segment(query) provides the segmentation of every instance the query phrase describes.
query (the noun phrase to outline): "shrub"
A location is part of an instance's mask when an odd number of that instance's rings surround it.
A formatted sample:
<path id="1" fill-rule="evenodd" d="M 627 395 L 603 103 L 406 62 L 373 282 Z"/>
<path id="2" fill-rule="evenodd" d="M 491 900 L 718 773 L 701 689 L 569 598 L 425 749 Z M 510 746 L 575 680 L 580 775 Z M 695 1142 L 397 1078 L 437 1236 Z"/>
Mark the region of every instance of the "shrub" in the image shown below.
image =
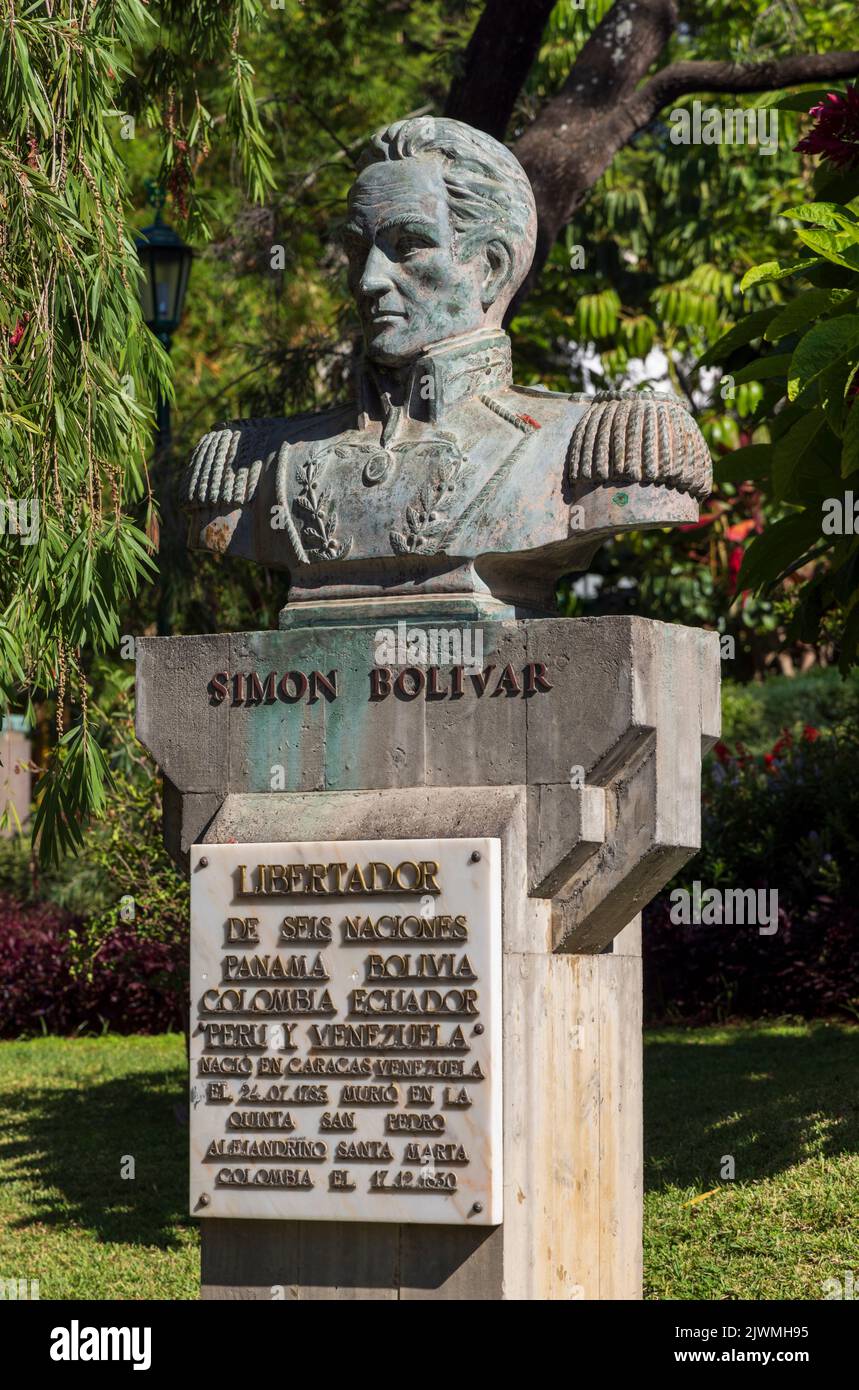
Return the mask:
<path id="1" fill-rule="evenodd" d="M 57 1034 L 110 1029 L 122 1033 L 154 1033 L 182 1028 L 184 1020 L 183 1004 L 187 982 L 187 960 L 185 946 L 142 939 L 128 927 L 115 931 L 92 958 L 88 970 L 75 969 L 73 942 L 76 936 L 89 949 L 85 925 L 53 904 L 22 905 L 4 897 L 0 901 L 0 1038 L 14 1038 L 43 1032 Z"/>
<path id="2" fill-rule="evenodd" d="M 756 926 L 676 926 L 670 921 L 668 903 L 664 896 L 648 908 L 645 936 L 645 1014 L 650 1022 L 712 1023 L 740 1017 L 791 1016 L 810 1018 L 843 1014 L 859 1020 L 859 915 L 853 906 L 825 899 L 806 915 L 780 912 L 779 931 L 773 936 L 759 936 Z"/>
<path id="3" fill-rule="evenodd" d="M 699 1022 L 742 1016 L 797 1014 L 806 1017 L 842 1012 L 859 1018 L 859 950 L 856 909 L 853 904 L 852 875 L 859 848 L 859 737 L 845 725 L 824 731 L 806 724 L 797 735 L 786 728 L 764 754 L 753 754 L 742 742 L 717 744 L 704 776 L 701 850 L 645 912 L 644 943 L 647 1012 L 650 1020 L 685 1018 Z M 775 935 L 760 936 L 755 925 L 678 926 L 670 921 L 670 896 L 675 887 L 690 890 L 696 879 L 704 888 L 777 889 L 779 900 L 779 925 Z"/>
<path id="4" fill-rule="evenodd" d="M 773 675 L 760 682 L 744 684 L 725 681 L 722 688 L 723 738 L 728 744 L 740 739 L 752 752 L 764 752 L 785 728 L 798 735 L 806 724 L 826 730 L 849 724 L 859 725 L 859 670 L 853 669 L 845 679 L 834 667 L 814 667 L 800 676 L 790 678 L 780 675 Z"/>
<path id="5" fill-rule="evenodd" d="M 27 948 L 31 962 L 63 992 L 69 973 L 77 985 L 75 1026 L 100 1026 L 100 1019 L 123 1031 L 135 1031 L 134 1019 L 141 1019 L 140 1031 L 150 1031 L 154 1016 L 180 1021 L 187 1013 L 188 885 L 171 861 L 162 843 L 160 790 L 155 770 L 134 737 L 130 678 L 121 677 L 114 692 L 109 742 L 104 751 L 112 772 L 103 817 L 89 823 L 80 853 L 39 871 L 27 837 L 0 842 L 0 895 L 23 906 L 8 912 L 34 924 L 43 908 L 51 926 L 50 941 L 30 935 Z M 67 1031 L 62 1008 L 52 1010 L 33 996 L 39 1019 L 51 1019 L 50 1031 Z M 8 959 L 0 955 L 0 990 L 5 986 L 7 969 L 13 969 L 12 955 L 24 948 L 17 936 Z M 26 1010 L 15 1015 L 19 1032 Z M 160 989 L 162 1004 L 153 1002 Z M 51 914 L 46 903 L 59 910 Z"/>

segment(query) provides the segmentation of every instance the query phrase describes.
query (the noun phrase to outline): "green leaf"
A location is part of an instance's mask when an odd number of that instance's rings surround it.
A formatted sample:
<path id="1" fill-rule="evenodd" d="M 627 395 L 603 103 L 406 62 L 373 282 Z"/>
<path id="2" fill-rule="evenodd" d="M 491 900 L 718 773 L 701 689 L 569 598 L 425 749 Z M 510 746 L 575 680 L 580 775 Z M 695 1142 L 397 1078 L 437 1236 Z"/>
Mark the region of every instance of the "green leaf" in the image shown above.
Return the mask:
<path id="1" fill-rule="evenodd" d="M 716 481 L 720 483 L 727 482 L 735 484 L 744 482 L 748 480 L 763 481 L 769 478 L 772 461 L 773 449 L 770 443 L 756 443 L 736 450 L 716 462 L 714 470 Z"/>
<path id="2" fill-rule="evenodd" d="M 852 270 L 859 270 L 859 244 L 859 226 L 854 235 L 829 231 L 822 229 L 799 228 L 798 233 L 800 240 L 833 264 Z"/>
<path id="3" fill-rule="evenodd" d="M 797 346 L 791 359 L 788 375 L 788 398 L 792 400 L 840 357 L 846 355 L 859 346 L 859 315 L 846 315 L 817 325 L 807 332 Z"/>
<path id="4" fill-rule="evenodd" d="M 856 370 L 856 365 L 845 358 L 840 358 L 836 363 L 821 374 L 817 384 L 818 395 L 823 406 L 827 421 L 834 434 L 840 438 L 843 431 L 846 404 L 845 400 L 848 384 Z"/>
<path id="5" fill-rule="evenodd" d="M 796 466 L 825 424 L 825 420 L 822 411 L 818 408 L 800 417 L 796 424 L 780 439 L 773 449 L 772 479 L 774 494 L 777 499 L 783 499 Z"/>
<path id="6" fill-rule="evenodd" d="M 740 291 L 744 292 L 753 285 L 777 281 L 791 276 L 818 264 L 819 258 L 814 257 L 804 259 L 784 267 L 780 262 L 776 261 L 767 262 L 752 268 L 745 274 L 740 284 Z"/>
<path id="7" fill-rule="evenodd" d="M 774 306 L 758 310 L 746 316 L 724 334 L 699 358 L 697 366 L 710 365 L 723 361 L 738 348 L 744 346 L 755 338 L 763 336 L 765 328 L 777 313 L 779 309 Z"/>
<path id="8" fill-rule="evenodd" d="M 859 227 L 859 218 L 848 209 L 834 202 L 815 202 L 786 210 L 782 215 L 786 217 L 811 222 L 818 226 L 834 230 L 845 229 L 852 230 Z"/>
<path id="9" fill-rule="evenodd" d="M 855 297 L 855 291 L 842 289 L 813 288 L 802 292 L 783 309 L 776 313 L 765 330 L 764 337 L 767 341 L 774 342 L 804 327 L 813 319 L 820 316 L 833 306 Z"/>
<path id="10" fill-rule="evenodd" d="M 790 353 L 784 353 L 765 356 L 747 364 L 743 368 L 732 374 L 735 385 L 751 381 L 761 381 L 786 375 L 792 359 Z"/>
<path id="11" fill-rule="evenodd" d="M 737 585 L 739 592 L 745 589 L 758 590 L 776 581 L 786 567 L 802 556 L 811 545 L 822 537 L 820 517 L 815 510 L 792 514 L 769 526 L 750 545 L 745 553 L 738 577 Z"/>
<path id="12" fill-rule="evenodd" d="M 831 89 L 815 89 L 805 92 L 790 94 L 780 98 L 772 104 L 772 108 L 782 111 L 808 114 L 812 107 L 818 105 L 825 100 Z"/>
<path id="13" fill-rule="evenodd" d="M 857 405 L 857 398 L 854 398 L 848 416 L 843 436 L 841 474 L 843 478 L 847 478 L 859 468 L 859 405 Z"/>

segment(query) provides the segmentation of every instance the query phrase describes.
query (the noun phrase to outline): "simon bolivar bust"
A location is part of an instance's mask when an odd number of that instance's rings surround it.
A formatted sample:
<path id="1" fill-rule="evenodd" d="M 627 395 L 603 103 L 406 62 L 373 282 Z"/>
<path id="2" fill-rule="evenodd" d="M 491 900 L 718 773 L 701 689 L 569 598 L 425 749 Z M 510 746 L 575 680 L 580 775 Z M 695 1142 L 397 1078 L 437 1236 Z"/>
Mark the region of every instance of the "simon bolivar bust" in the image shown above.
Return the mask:
<path id="1" fill-rule="evenodd" d="M 551 610 L 556 579 L 587 564 L 599 541 L 616 531 L 694 521 L 711 484 L 709 451 L 685 406 L 673 397 L 631 392 L 565 394 L 513 385 L 509 338 L 501 326 L 506 309 L 529 269 L 535 245 L 536 211 L 529 181 L 513 153 L 489 136 L 454 120 L 419 117 L 394 124 L 370 139 L 349 194 L 343 241 L 366 350 L 356 378 L 356 399 L 329 409 L 285 419 L 255 419 L 222 424 L 201 440 L 184 475 L 181 500 L 191 515 L 190 545 L 243 557 L 290 571 L 290 614 L 308 603 L 407 597 L 415 601 L 457 595 L 528 612 Z"/>

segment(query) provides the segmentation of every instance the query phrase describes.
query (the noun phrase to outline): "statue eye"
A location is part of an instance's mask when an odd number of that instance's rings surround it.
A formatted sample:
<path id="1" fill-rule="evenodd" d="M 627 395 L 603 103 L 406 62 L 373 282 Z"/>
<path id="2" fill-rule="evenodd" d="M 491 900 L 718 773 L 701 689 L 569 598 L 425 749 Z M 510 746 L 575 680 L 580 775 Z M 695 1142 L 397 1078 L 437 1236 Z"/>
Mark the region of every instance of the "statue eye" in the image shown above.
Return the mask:
<path id="1" fill-rule="evenodd" d="M 402 229 L 396 239 L 397 252 L 402 256 L 408 256 L 416 252 L 430 247 L 432 244 L 427 237 L 420 233 Z"/>

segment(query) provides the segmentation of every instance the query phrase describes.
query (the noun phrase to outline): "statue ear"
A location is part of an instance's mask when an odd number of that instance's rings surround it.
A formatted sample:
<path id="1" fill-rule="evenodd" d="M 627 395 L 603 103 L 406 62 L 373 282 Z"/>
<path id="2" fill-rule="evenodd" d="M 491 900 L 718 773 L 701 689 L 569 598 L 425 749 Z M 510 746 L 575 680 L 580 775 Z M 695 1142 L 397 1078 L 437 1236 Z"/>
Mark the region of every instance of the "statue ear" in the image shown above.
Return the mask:
<path id="1" fill-rule="evenodd" d="M 493 240 L 486 243 L 483 249 L 485 272 L 481 292 L 481 296 L 484 309 L 488 309 L 498 299 L 511 277 L 513 266 L 513 259 L 509 248 L 503 241 Z"/>

